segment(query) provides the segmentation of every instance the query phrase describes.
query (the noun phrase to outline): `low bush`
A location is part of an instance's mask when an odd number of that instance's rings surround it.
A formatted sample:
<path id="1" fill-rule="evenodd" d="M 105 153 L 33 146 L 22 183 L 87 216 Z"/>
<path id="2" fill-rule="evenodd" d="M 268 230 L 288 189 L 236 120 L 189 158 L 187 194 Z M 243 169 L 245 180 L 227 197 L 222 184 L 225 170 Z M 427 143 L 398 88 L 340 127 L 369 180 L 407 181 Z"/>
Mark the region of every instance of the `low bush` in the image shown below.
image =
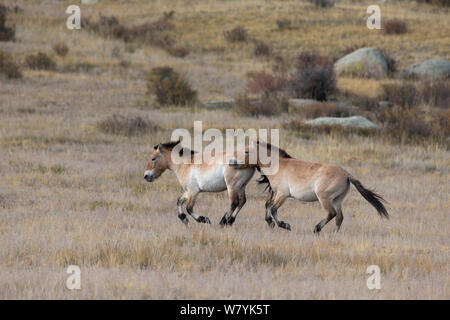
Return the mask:
<path id="1" fill-rule="evenodd" d="M 387 20 L 383 25 L 383 33 L 388 35 L 397 34 L 403 34 L 407 32 L 407 28 L 406 23 L 399 19 L 390 19 L 392 20 Z"/>
<path id="2" fill-rule="evenodd" d="M 133 136 L 146 134 L 155 132 L 158 128 L 158 126 L 150 121 L 139 116 L 125 116 L 116 114 L 98 122 L 97 126 L 101 131 L 105 133 L 118 135 Z"/>
<path id="3" fill-rule="evenodd" d="M 246 42 L 248 39 L 248 33 L 246 29 L 240 26 L 238 26 L 228 31 L 224 31 L 224 37 L 227 41 L 232 43 L 241 42 Z"/>
<path id="4" fill-rule="evenodd" d="M 330 8 L 334 6 L 334 0 L 309 0 L 307 1 L 313 4 L 318 8 Z"/>
<path id="5" fill-rule="evenodd" d="M 10 55 L 5 52 L 0 50 L 0 75 L 8 79 L 15 79 L 20 78 L 22 77 L 22 73 L 19 66 L 15 63 Z"/>
<path id="6" fill-rule="evenodd" d="M 289 30 L 292 28 L 292 21 L 289 19 L 279 19 L 281 20 L 277 20 L 276 23 L 277 26 L 280 31 Z"/>
<path id="7" fill-rule="evenodd" d="M 0 4 L 0 41 L 13 41 L 15 38 L 15 29 L 6 26 L 7 14 L 7 7 L 2 4 Z"/>
<path id="8" fill-rule="evenodd" d="M 256 41 L 255 44 L 254 50 L 253 52 L 255 56 L 266 56 L 266 57 L 271 55 L 272 49 L 269 45 L 262 41 Z"/>
<path id="9" fill-rule="evenodd" d="M 56 64 L 54 60 L 46 54 L 42 52 L 38 52 L 37 54 L 28 55 L 25 60 L 25 64 L 31 69 L 44 70 L 55 70 L 56 68 Z"/>
<path id="10" fill-rule="evenodd" d="M 291 81 L 291 87 L 294 97 L 299 98 L 308 98 L 326 102 L 336 91 L 336 78 L 332 62 L 327 57 L 321 56 L 312 52 L 305 52 L 300 54 L 297 60 L 297 69 L 294 76 Z"/>
<path id="11" fill-rule="evenodd" d="M 147 84 L 148 92 L 155 94 L 159 104 L 164 105 L 188 105 L 196 102 L 197 92 L 191 88 L 191 86 L 186 78 L 179 74 L 169 67 L 159 67 L 153 69 L 147 79 Z"/>
<path id="12" fill-rule="evenodd" d="M 68 46 L 64 43 L 62 42 L 58 42 L 60 43 L 56 43 L 53 47 L 54 52 L 58 55 L 62 57 L 64 57 L 68 54 L 69 50 Z"/>

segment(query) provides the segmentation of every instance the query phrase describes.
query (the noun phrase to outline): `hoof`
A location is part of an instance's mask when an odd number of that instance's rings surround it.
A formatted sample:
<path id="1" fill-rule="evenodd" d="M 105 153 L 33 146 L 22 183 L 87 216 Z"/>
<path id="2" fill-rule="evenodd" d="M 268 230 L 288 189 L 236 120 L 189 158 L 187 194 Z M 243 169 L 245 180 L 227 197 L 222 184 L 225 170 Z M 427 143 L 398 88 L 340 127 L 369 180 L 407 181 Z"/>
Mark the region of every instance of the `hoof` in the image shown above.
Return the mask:
<path id="1" fill-rule="evenodd" d="M 234 217 L 230 217 L 227 221 L 226 223 L 228 226 L 232 226 L 235 220 L 235 218 Z"/>
<path id="2" fill-rule="evenodd" d="M 275 227 L 275 223 L 271 217 L 270 219 L 266 220 L 266 221 L 271 229 L 273 229 Z"/>
<path id="3" fill-rule="evenodd" d="M 290 224 L 285 222 L 281 221 L 278 226 L 281 228 L 286 229 L 286 230 L 291 231 L 291 227 Z"/>
<path id="4" fill-rule="evenodd" d="M 227 225 L 227 221 L 225 217 L 225 216 L 223 217 L 222 218 L 219 223 L 220 226 L 223 227 L 226 225 Z"/>
<path id="5" fill-rule="evenodd" d="M 202 223 L 211 224 L 211 223 L 208 217 L 200 216 L 197 221 L 198 223 Z"/>
<path id="6" fill-rule="evenodd" d="M 187 226 L 189 221 L 188 222 L 187 216 L 183 213 L 184 214 L 179 214 L 178 216 L 181 221 Z"/>
<path id="7" fill-rule="evenodd" d="M 314 232 L 315 234 L 319 234 L 321 230 L 320 226 L 318 225 L 316 225 L 315 229 L 314 227 Z"/>

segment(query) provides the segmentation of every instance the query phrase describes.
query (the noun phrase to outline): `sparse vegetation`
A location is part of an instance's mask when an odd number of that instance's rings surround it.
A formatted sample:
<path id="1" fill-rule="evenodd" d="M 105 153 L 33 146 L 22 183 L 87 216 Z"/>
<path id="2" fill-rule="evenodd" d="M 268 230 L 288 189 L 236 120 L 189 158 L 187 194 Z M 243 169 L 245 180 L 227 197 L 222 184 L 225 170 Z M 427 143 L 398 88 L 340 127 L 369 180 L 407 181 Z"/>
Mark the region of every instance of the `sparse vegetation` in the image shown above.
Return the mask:
<path id="1" fill-rule="evenodd" d="M 290 83 L 297 75 L 297 53 L 318 52 L 312 61 L 327 54 L 331 62 L 346 48 L 377 47 L 396 59 L 398 71 L 421 61 L 437 57 L 450 60 L 447 9 L 439 4 L 408 5 L 406 1 L 387 1 L 380 6 L 391 17 L 400 17 L 408 27 L 408 32 L 398 36 L 367 30 L 363 19 L 369 2 L 343 0 L 324 10 L 302 0 L 195 1 L 186 4 L 176 0 L 154 1 L 101 1 L 82 10 L 82 30 L 70 32 L 63 26 L 66 4 L 60 1 L 1 1 L 8 9 L 6 26 L 16 29 L 16 42 L 0 42 L 1 49 L 23 70 L 25 80 L 12 81 L 0 75 L 0 299 L 426 299 L 448 299 L 448 238 L 448 216 L 450 175 L 448 79 L 435 81 L 337 77 L 337 89 L 327 101 L 303 110 L 285 102 L 294 95 Z M 267 194 L 253 179 L 246 188 L 247 202 L 231 228 L 221 229 L 216 225 L 230 204 L 226 192 L 201 196 L 194 212 L 208 216 L 214 225 L 196 224 L 190 216 L 188 229 L 178 220 L 176 202 L 182 191 L 172 172 L 166 172 L 151 184 L 142 178 L 155 144 L 169 141 L 172 129 L 185 128 L 192 132 L 193 120 L 202 120 L 204 133 L 208 128 L 279 129 L 281 147 L 300 160 L 337 164 L 385 197 L 392 220 L 382 222 L 352 186 L 345 204 L 344 221 L 340 234 L 333 234 L 334 220 L 327 225 L 319 238 L 312 233 L 314 225 L 325 217 L 316 203 L 286 202 L 277 214 L 293 228 L 289 233 L 277 228 L 270 230 L 264 219 L 264 205 Z M 169 66 L 187 81 L 200 102 L 235 99 L 241 93 L 251 103 L 248 111 L 201 107 L 199 102 L 189 107 L 171 105 L 158 108 L 155 86 L 147 93 L 145 72 L 157 66 Z M 127 30 L 162 19 L 164 10 L 176 9 L 169 27 L 157 32 L 156 39 L 117 37 L 86 27 L 86 21 L 99 22 L 98 12 L 115 19 Z M 337 126 L 317 127 L 305 125 L 305 119 L 319 115 L 347 115 L 361 115 L 381 126 L 380 130 L 362 130 Z M 418 101 L 414 107 L 403 106 L 395 90 L 390 101 L 382 101 L 383 84 L 414 85 Z M 26 55 L 39 52 L 54 55 L 60 72 L 39 72 L 26 70 Z M 67 265 L 79 265 L 82 271 L 82 290 L 66 290 Z M 382 271 L 381 290 L 366 290 L 366 267 L 376 263 Z M 228 43 L 222 33 L 238 25 L 248 30 L 248 42 Z M 273 49 L 269 59 L 254 57 L 255 39 L 263 41 Z M 51 50 L 56 41 L 70 46 L 68 56 L 61 58 Z M 152 44 L 165 35 L 174 42 L 169 48 Z M 279 30 L 275 21 L 285 19 L 292 20 L 291 29 Z M 186 48 L 191 53 L 179 59 L 175 48 Z M 141 129 L 139 118 L 150 127 L 147 131 Z M 104 121 L 105 131 L 99 125 Z"/>
<path id="2" fill-rule="evenodd" d="M 241 42 L 246 42 L 248 39 L 248 33 L 246 29 L 240 26 L 238 26 L 228 31 L 224 31 L 224 36 L 227 41 L 232 43 Z"/>
<path id="3" fill-rule="evenodd" d="M 384 34 L 390 35 L 395 34 L 403 34 L 407 32 L 407 28 L 406 23 L 399 19 L 390 19 L 392 20 L 387 20 L 383 25 L 383 30 Z"/>
<path id="4" fill-rule="evenodd" d="M 0 4 L 0 41 L 13 41 L 15 38 L 15 29 L 10 27 L 6 27 L 7 15 L 7 7 L 2 4 Z"/>
<path id="5" fill-rule="evenodd" d="M 321 101 L 327 101 L 336 91 L 336 80 L 333 65 L 327 58 L 311 52 L 304 52 L 299 55 L 297 62 L 297 69 L 293 79 L 292 80 L 291 85 L 294 96 L 300 98 L 310 98 Z"/>
<path id="6" fill-rule="evenodd" d="M 60 43 L 56 43 L 53 47 L 53 51 L 54 50 L 56 54 L 62 57 L 64 57 L 68 54 L 69 50 L 68 46 L 64 43 L 62 42 L 58 42 Z"/>
<path id="7" fill-rule="evenodd" d="M 140 135 L 147 134 L 151 134 L 155 132 L 158 128 L 158 126 L 150 121 L 139 116 L 126 116 L 115 114 L 111 116 L 98 122 L 97 126 L 102 132 L 110 134 L 130 136 Z"/>
<path id="8" fill-rule="evenodd" d="M 27 56 L 25 62 L 28 68 L 32 69 L 43 70 L 55 70 L 56 68 L 56 63 L 51 57 L 46 54 L 42 52 L 38 52 L 37 54 L 32 54 Z"/>
<path id="9" fill-rule="evenodd" d="M 5 52 L 0 50 L 0 75 L 9 79 L 15 79 L 20 78 L 22 77 L 22 73 L 19 66 L 14 62 L 12 58 L 9 54 Z"/>
<path id="10" fill-rule="evenodd" d="M 270 46 L 266 43 L 262 41 L 256 41 L 255 44 L 254 51 L 253 51 L 255 56 L 265 56 L 267 57 L 271 55 L 272 50 Z"/>
<path id="11" fill-rule="evenodd" d="M 164 105 L 186 105 L 193 104 L 196 100 L 197 96 L 197 92 L 191 88 L 191 86 L 186 78 L 169 67 L 159 67 L 153 69 L 147 79 L 147 84 L 148 92 L 155 94 L 159 104 Z"/>

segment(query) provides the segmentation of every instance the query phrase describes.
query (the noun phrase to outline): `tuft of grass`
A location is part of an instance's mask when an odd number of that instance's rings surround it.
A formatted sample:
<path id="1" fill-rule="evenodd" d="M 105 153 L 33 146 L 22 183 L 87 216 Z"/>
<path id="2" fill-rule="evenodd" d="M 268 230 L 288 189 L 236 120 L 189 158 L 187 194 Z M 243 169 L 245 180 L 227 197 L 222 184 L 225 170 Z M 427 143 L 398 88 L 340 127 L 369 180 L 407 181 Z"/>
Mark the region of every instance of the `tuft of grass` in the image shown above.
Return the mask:
<path id="1" fill-rule="evenodd" d="M 266 43 L 263 41 L 257 41 L 256 40 L 255 45 L 253 52 L 255 56 L 263 56 L 267 57 L 271 55 L 272 50 L 271 46 Z"/>
<path id="2" fill-rule="evenodd" d="M 276 20 L 276 23 L 278 30 L 282 31 L 286 30 L 290 30 L 292 27 L 292 21 L 289 19 L 278 19 L 280 20 Z"/>
<path id="3" fill-rule="evenodd" d="M 115 114 L 102 120 L 97 123 L 97 126 L 102 132 L 110 134 L 130 136 L 142 135 L 146 134 L 153 133 L 159 129 L 159 126 L 155 124 L 150 121 L 139 116 L 125 116 Z"/>
<path id="4" fill-rule="evenodd" d="M 61 42 L 57 43 L 53 46 L 53 48 L 54 52 L 58 55 L 62 57 L 64 57 L 68 54 L 69 50 L 69 48 L 65 43 Z"/>
<path id="5" fill-rule="evenodd" d="M 386 21 L 385 21 L 383 25 L 383 33 L 387 35 L 399 34 L 403 34 L 407 32 L 407 28 L 406 23 L 399 19 L 391 19 Z"/>
<path id="6" fill-rule="evenodd" d="M 10 27 L 6 27 L 7 13 L 7 7 L 2 4 L 0 4 L 0 41 L 13 41 L 15 38 L 15 29 Z"/>
<path id="7" fill-rule="evenodd" d="M 225 40 L 232 43 L 241 42 L 246 42 L 248 39 L 248 33 L 246 29 L 244 27 L 240 26 L 236 26 L 236 27 L 230 30 L 224 31 L 224 36 Z"/>
<path id="8" fill-rule="evenodd" d="M 334 6 L 335 2 L 334 0 L 309 0 L 307 1 L 313 4 L 318 8 L 330 8 Z"/>
<path id="9" fill-rule="evenodd" d="M 14 62 L 12 58 L 9 54 L 5 52 L 0 50 L 0 75 L 1 75 L 8 79 L 17 79 L 22 77 L 22 73 L 19 66 Z"/>
<path id="10" fill-rule="evenodd" d="M 55 70 L 56 68 L 56 62 L 50 57 L 46 54 L 42 52 L 38 52 L 38 53 L 33 55 L 33 54 L 27 56 L 25 62 L 28 68 L 32 69 L 41 70 Z"/>

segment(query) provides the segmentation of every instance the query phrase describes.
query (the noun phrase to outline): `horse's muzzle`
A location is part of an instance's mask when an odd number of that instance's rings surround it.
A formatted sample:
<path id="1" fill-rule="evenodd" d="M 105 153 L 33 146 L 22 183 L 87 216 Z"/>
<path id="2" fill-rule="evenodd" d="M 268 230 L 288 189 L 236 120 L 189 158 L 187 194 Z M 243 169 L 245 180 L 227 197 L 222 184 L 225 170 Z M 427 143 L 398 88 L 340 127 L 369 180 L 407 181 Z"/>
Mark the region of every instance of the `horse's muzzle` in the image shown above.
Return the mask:
<path id="1" fill-rule="evenodd" d="M 150 182 L 154 181 L 154 177 L 151 171 L 146 171 L 144 175 L 144 179 L 149 182 Z"/>

